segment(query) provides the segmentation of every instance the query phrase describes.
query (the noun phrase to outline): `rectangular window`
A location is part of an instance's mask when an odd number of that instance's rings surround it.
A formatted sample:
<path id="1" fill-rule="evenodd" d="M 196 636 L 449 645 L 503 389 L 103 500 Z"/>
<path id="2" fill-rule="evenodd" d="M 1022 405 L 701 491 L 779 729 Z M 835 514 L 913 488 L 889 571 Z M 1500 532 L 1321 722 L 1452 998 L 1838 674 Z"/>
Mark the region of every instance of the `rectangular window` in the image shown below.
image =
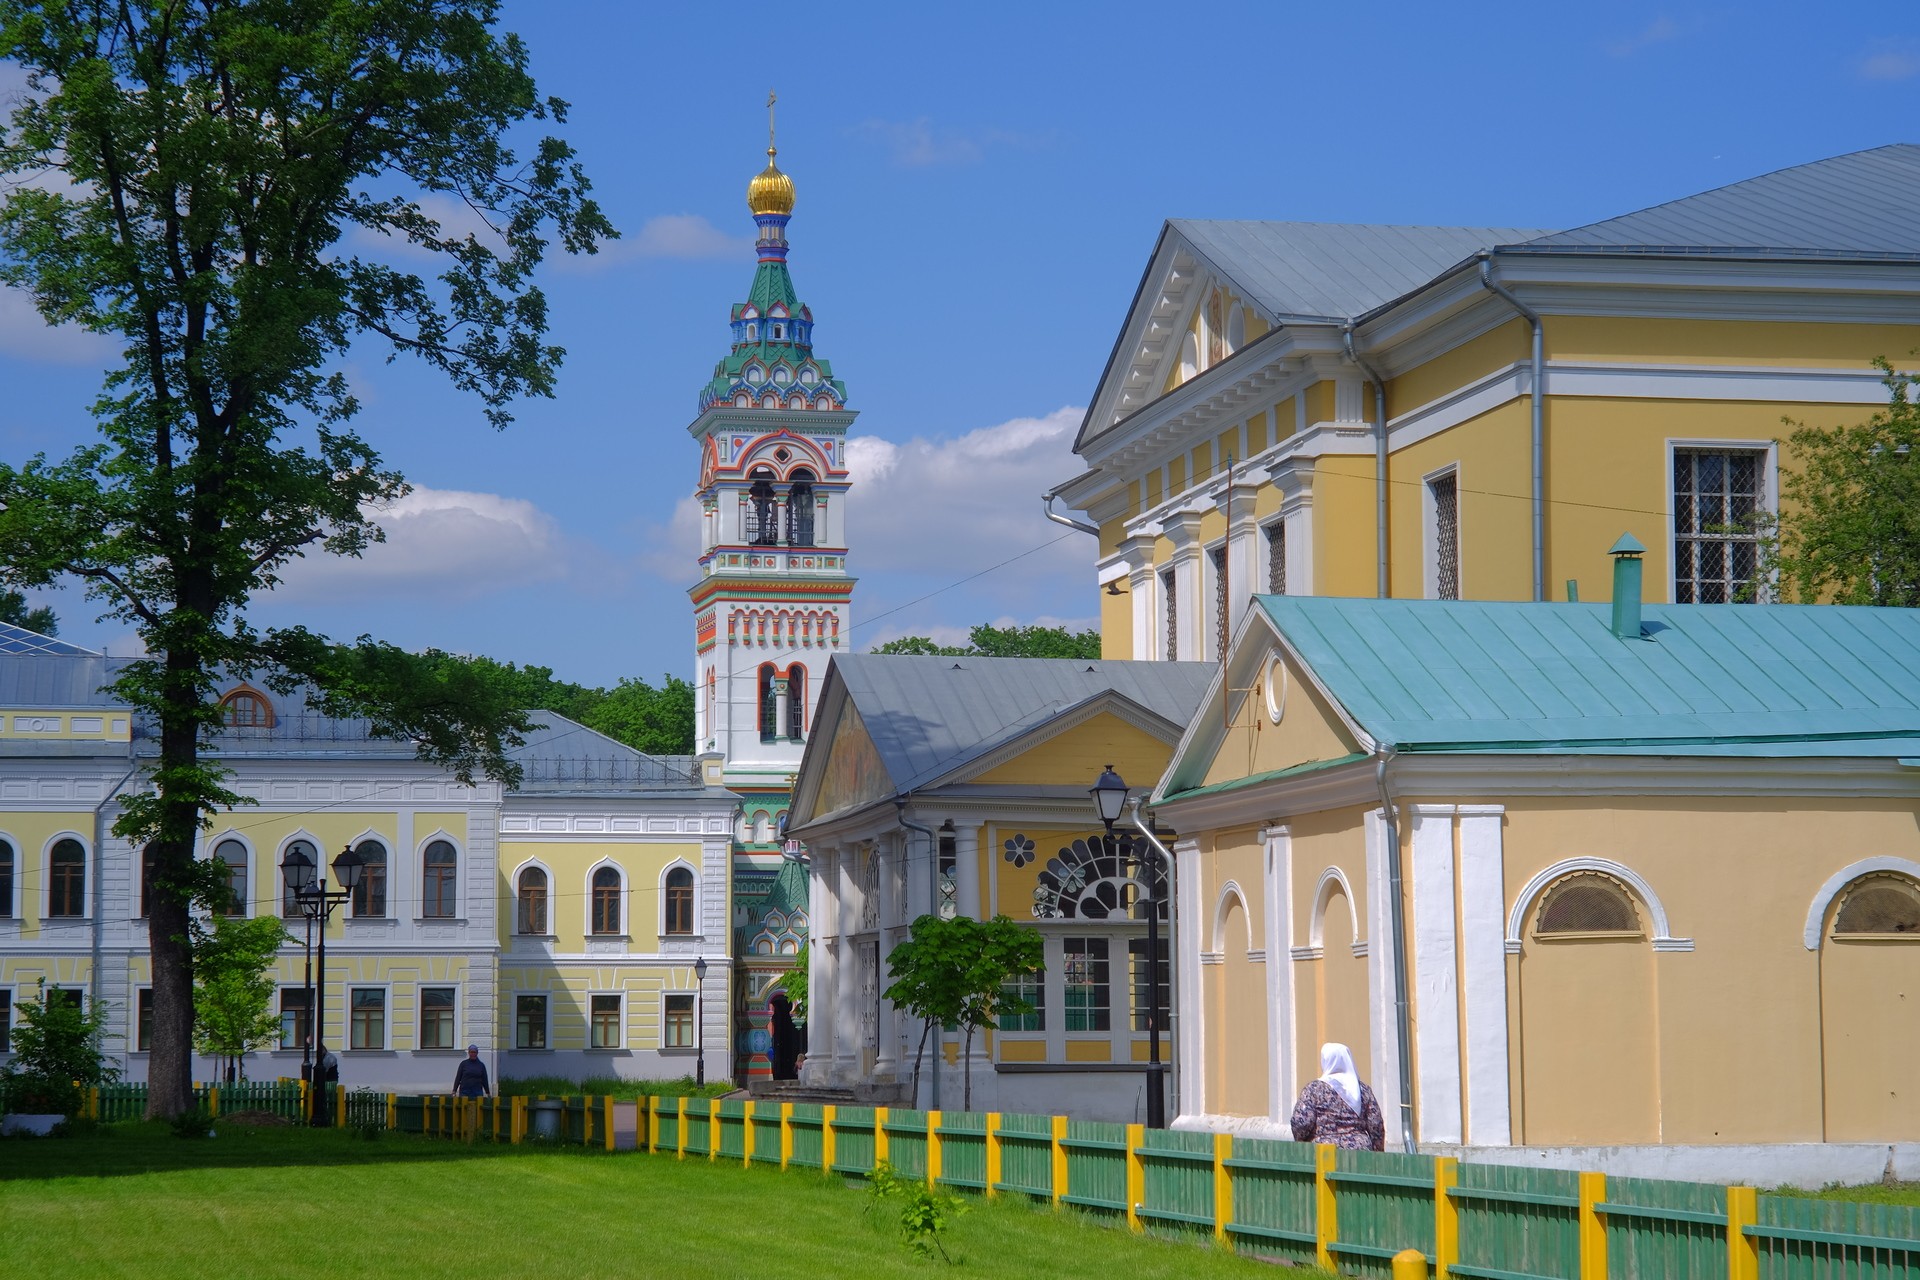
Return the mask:
<path id="1" fill-rule="evenodd" d="M 1132 1005 L 1131 1027 L 1133 1031 L 1145 1032 L 1150 1030 L 1150 983 L 1153 976 L 1148 960 L 1149 952 L 1146 938 L 1134 938 L 1128 942 L 1129 977 Z M 1158 982 L 1151 985 L 1157 988 L 1163 1036 L 1170 1013 L 1170 976 L 1168 939 L 1163 936 L 1158 941 Z"/>
<path id="2" fill-rule="evenodd" d="M 1748 601 L 1759 569 L 1759 534 L 1754 519 L 1766 509 L 1766 450 L 1754 449 L 1676 449 L 1674 453 L 1673 501 L 1674 517 L 1674 600 L 1678 603 L 1723 603 Z"/>
<path id="3" fill-rule="evenodd" d="M 451 1050 L 456 1046 L 455 1008 L 456 989 L 451 987 L 422 987 L 420 993 L 420 1021 L 418 1047 L 424 1050 Z"/>
<path id="4" fill-rule="evenodd" d="M 1178 614 L 1175 570 L 1170 568 L 1160 573 L 1160 579 L 1165 609 L 1164 659 L 1171 661 L 1179 658 L 1178 630 Z"/>
<path id="5" fill-rule="evenodd" d="M 1225 546 L 1209 552 L 1214 581 L 1214 599 L 1216 658 L 1223 657 L 1227 650 L 1230 623 L 1228 594 L 1229 588 L 1228 555 Z"/>
<path id="6" fill-rule="evenodd" d="M 1074 938 L 1063 938 L 1065 1030 L 1069 1032 L 1090 1031 L 1107 1031 L 1111 1029 L 1111 1008 L 1109 942 L 1106 938 L 1092 937 Z"/>
<path id="7" fill-rule="evenodd" d="M 544 1050 L 547 1046 L 548 1009 L 547 998 L 544 994 L 520 994 L 515 997 L 515 1048 L 529 1050 Z"/>
<path id="8" fill-rule="evenodd" d="M 1045 1030 L 1044 995 L 1044 970 L 1018 976 L 1001 987 L 1002 1007 L 1012 1001 L 1024 1001 L 1033 1009 L 1028 1014 L 1001 1012 L 997 1020 L 999 1029 L 1004 1032 L 1040 1032 Z"/>
<path id="9" fill-rule="evenodd" d="M 957 890 L 957 841 L 954 835 L 942 834 L 938 843 L 939 874 L 938 883 L 938 913 L 941 919 L 954 919 L 958 913 Z"/>
<path id="10" fill-rule="evenodd" d="M 382 988 L 353 988 L 350 992 L 350 1008 L 351 1016 L 349 1048 L 353 1050 L 381 1050 L 385 1048 L 386 991 Z"/>
<path id="11" fill-rule="evenodd" d="M 1460 600 L 1460 553 L 1457 472 L 1450 471 L 1427 481 L 1428 507 L 1428 555 L 1431 598 L 1446 600 Z"/>
<path id="12" fill-rule="evenodd" d="M 280 1048 L 284 1050 L 298 1050 L 307 1045 L 310 1035 L 309 998 L 311 993 L 303 988 L 283 988 L 280 992 Z"/>
<path id="13" fill-rule="evenodd" d="M 11 1053 L 10 1044 L 11 1016 L 12 1005 L 10 989 L 0 988 L 0 1053 Z"/>
<path id="14" fill-rule="evenodd" d="M 694 1021 L 694 1009 L 695 997 L 691 994 L 665 995 L 663 1034 L 662 1044 L 664 1048 L 689 1049 L 695 1046 Z"/>
<path id="15" fill-rule="evenodd" d="M 590 1049 L 616 1049 L 621 1047 L 621 995 L 590 995 Z"/>
<path id="16" fill-rule="evenodd" d="M 152 1047 L 153 1021 L 153 992 L 151 988 L 142 988 L 137 991 L 135 1049 L 140 1052 L 149 1052 Z"/>
<path id="17" fill-rule="evenodd" d="M 1283 595 L 1287 593 L 1286 560 L 1286 534 L 1284 521 L 1276 521 L 1265 527 L 1268 561 L 1267 588 L 1268 594 Z"/>
<path id="18" fill-rule="evenodd" d="M 77 1010 L 83 1010 L 83 990 L 79 988 L 48 988 L 45 997 L 48 1008 L 68 1007 Z"/>

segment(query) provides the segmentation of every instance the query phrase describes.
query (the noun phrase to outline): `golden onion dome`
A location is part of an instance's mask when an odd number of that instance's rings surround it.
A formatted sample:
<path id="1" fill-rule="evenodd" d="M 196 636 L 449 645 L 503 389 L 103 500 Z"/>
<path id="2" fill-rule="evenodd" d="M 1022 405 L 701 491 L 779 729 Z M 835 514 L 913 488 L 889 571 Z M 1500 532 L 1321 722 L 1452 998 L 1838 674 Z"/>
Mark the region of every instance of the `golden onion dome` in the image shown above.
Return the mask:
<path id="1" fill-rule="evenodd" d="M 775 147 L 768 147 L 769 162 L 766 168 L 751 180 L 747 195 L 750 210 L 755 215 L 791 215 L 795 201 L 795 189 L 792 179 L 777 168 Z"/>

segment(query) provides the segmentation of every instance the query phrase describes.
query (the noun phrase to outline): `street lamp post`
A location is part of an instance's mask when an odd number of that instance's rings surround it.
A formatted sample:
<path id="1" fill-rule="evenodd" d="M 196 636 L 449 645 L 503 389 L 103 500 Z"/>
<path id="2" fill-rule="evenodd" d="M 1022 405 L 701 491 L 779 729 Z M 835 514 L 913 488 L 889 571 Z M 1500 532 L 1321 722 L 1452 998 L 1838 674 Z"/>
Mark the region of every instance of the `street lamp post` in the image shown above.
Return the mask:
<path id="1" fill-rule="evenodd" d="M 333 868 L 342 888 L 329 891 L 324 875 L 316 877 L 316 863 L 299 848 L 291 850 L 281 864 L 282 874 L 311 930 L 318 923 L 316 999 L 310 988 L 307 1003 L 313 1027 L 313 1052 L 309 1080 L 309 1124 L 316 1126 L 326 1125 L 328 1118 L 322 1090 L 326 1058 L 324 1043 L 324 1007 L 326 976 L 326 929 L 335 908 L 351 899 L 360 882 L 365 867 L 362 858 L 349 847 L 334 859 Z"/>
<path id="2" fill-rule="evenodd" d="M 696 1046 L 696 1086 L 705 1086 L 704 1048 L 704 980 L 708 967 L 705 957 L 697 957 L 694 963 L 694 971 L 696 978 L 695 1036 Z"/>
<path id="3" fill-rule="evenodd" d="M 1149 1057 L 1146 1107 L 1148 1128 L 1166 1128 L 1164 1070 L 1160 1049 L 1160 982 L 1161 968 L 1158 921 L 1160 899 L 1154 888 L 1153 872 L 1148 869 L 1147 940 Z M 1122 814 L 1130 789 L 1109 763 L 1090 792 L 1111 846 L 1115 822 Z"/>

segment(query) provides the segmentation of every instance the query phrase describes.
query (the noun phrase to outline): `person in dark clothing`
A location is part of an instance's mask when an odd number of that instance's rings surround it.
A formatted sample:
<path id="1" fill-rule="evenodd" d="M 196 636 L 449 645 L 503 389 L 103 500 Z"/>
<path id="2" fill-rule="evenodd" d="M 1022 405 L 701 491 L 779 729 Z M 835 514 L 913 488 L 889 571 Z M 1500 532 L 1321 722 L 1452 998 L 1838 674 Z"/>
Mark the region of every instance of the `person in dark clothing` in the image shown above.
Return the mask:
<path id="1" fill-rule="evenodd" d="M 466 1058 L 458 1064 L 453 1082 L 452 1093 L 463 1098 L 477 1098 L 491 1094 L 487 1066 L 479 1059 L 477 1045 L 469 1044 Z"/>
<path id="2" fill-rule="evenodd" d="M 1330 1042 L 1322 1046 L 1323 1075 L 1305 1086 L 1291 1117 L 1291 1130 L 1296 1141 L 1327 1144 L 1350 1149 L 1384 1151 L 1384 1124 L 1382 1111 L 1370 1087 L 1359 1080 L 1352 1054 L 1345 1044 Z"/>
<path id="3" fill-rule="evenodd" d="M 770 1057 L 773 1080 L 796 1080 L 798 1076 L 798 1061 L 804 1050 L 802 1036 L 791 1015 L 791 1000 L 784 991 L 775 991 L 769 999 L 771 1044 Z"/>

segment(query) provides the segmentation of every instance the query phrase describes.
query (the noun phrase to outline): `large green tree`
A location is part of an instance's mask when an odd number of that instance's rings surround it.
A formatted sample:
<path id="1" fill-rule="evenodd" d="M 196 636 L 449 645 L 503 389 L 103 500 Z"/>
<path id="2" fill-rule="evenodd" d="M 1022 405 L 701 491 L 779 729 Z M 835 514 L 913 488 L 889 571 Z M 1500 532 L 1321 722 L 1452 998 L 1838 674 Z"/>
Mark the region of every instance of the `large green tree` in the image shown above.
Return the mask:
<path id="1" fill-rule="evenodd" d="M 611 690 L 555 679 L 551 668 L 530 664 L 523 666 L 484 657 L 465 658 L 430 650 L 421 659 L 430 670 L 466 668 L 488 681 L 502 700 L 525 710 L 547 710 L 568 717 L 636 749 L 653 755 L 687 755 L 694 751 L 695 708 L 692 684 L 667 674 L 657 688 L 640 679 L 621 678 Z"/>
<path id="2" fill-rule="evenodd" d="M 26 68 L 29 86 L 0 129 L 0 280 L 29 291 L 43 317 L 116 337 L 123 351 L 94 406 L 100 439 L 62 461 L 0 467 L 0 583 L 31 587 L 77 578 L 108 613 L 134 623 L 150 657 L 128 666 L 114 692 L 156 722 L 157 757 L 114 831 L 155 854 L 150 910 L 154 994 L 149 1114 L 171 1117 L 191 1105 L 192 903 L 217 904 L 222 878 L 192 852 L 208 812 L 242 803 L 201 751 L 219 721 L 215 693 L 224 672 L 256 675 L 277 688 L 311 684 L 323 711 L 369 716 L 378 732 L 407 738 L 460 775 L 512 776 L 506 754 L 526 720 L 469 668 L 423 671 L 420 659 L 366 638 L 344 646 L 303 630 L 256 630 L 246 606 L 303 553 L 357 554 L 381 536 L 372 514 L 406 484 L 349 425 L 357 408 L 338 363 L 358 339 L 420 358 L 479 401 L 497 427 L 517 397 L 551 394 L 562 352 L 545 341 L 548 311 L 533 277 L 553 235 L 571 252 L 612 234 L 568 145 L 536 136 L 524 157 L 512 149 L 520 130 L 564 120 L 565 103 L 538 96 L 520 40 L 496 31 L 492 0 L 0 0 L 0 56 Z M 402 245 L 443 268 L 429 279 L 381 254 Z M 433 214 L 451 208 L 486 220 L 484 236 L 447 228 Z"/>
<path id="3" fill-rule="evenodd" d="M 886 999 L 925 1020 L 913 1073 L 916 1098 L 927 1042 L 935 1026 L 959 1027 L 963 1033 L 963 1106 L 971 1107 L 971 1042 L 977 1030 L 994 1027 L 1000 1015 L 1032 1013 L 1033 1006 L 1007 988 L 1017 977 L 1041 970 L 1045 945 L 1037 930 L 1000 914 L 985 922 L 965 916 L 947 918 L 925 913 L 911 923 L 909 939 L 894 947 L 886 959 L 892 983 L 883 993 Z"/>
<path id="4" fill-rule="evenodd" d="M 874 647 L 871 652 L 885 654 L 1096 659 L 1100 658 L 1100 633 L 1095 629 L 1074 632 L 1066 628 L 1035 625 L 1000 627 L 983 624 L 970 628 L 968 645 L 962 646 L 942 646 L 926 636 L 904 636 Z"/>
<path id="5" fill-rule="evenodd" d="M 1793 464 L 1782 482 L 1784 509 L 1768 543 L 1768 563 L 1784 596 L 1809 601 L 1909 607 L 1920 607 L 1920 375 L 1896 372 L 1885 358 L 1879 360 L 1890 403 L 1863 423 L 1836 428 L 1818 428 L 1790 422 L 1789 455 Z"/>
<path id="6" fill-rule="evenodd" d="M 57 636 L 57 617 L 50 606 L 29 607 L 24 593 L 16 589 L 0 590 L 0 620 L 46 636 Z"/>
<path id="7" fill-rule="evenodd" d="M 272 916 L 245 917 L 222 915 L 211 916 L 210 922 L 194 920 L 195 1014 L 196 1042 L 201 1052 L 237 1065 L 247 1052 L 275 1043 L 281 1031 L 280 1016 L 270 1007 L 277 984 L 269 970 L 288 934 L 280 919 Z"/>

